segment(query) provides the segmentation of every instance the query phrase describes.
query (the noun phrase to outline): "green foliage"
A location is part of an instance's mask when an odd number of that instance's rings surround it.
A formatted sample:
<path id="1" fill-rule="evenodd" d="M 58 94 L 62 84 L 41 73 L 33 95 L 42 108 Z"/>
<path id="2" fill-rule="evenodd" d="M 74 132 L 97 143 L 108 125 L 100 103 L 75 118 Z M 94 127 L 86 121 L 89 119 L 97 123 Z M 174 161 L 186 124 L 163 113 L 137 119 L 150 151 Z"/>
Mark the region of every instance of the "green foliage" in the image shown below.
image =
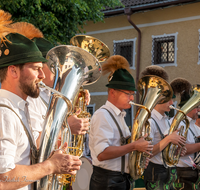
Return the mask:
<path id="1" fill-rule="evenodd" d="M 50 40 L 51 42 L 55 44 L 58 42 L 64 44 L 69 44 L 69 40 L 77 33 L 81 33 L 80 32 L 79 28 L 83 28 L 87 21 L 93 21 L 94 23 L 99 22 L 103 22 L 104 16 L 101 11 L 105 6 L 111 7 L 115 7 L 123 4 L 121 4 L 120 0 L 0 0 L 0 9 L 7 11 L 12 14 L 12 18 L 14 22 L 19 21 L 23 21 L 31 23 L 42 31 L 46 39 Z"/>

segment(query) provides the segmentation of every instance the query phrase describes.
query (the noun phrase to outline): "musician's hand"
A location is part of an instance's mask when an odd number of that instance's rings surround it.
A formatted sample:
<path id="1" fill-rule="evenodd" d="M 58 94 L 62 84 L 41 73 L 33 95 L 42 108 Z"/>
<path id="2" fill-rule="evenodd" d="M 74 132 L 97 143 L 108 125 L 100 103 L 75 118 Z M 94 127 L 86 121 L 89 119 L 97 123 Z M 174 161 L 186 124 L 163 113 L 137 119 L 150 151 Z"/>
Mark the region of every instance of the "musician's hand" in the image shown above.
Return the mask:
<path id="1" fill-rule="evenodd" d="M 183 147 L 182 148 L 180 156 L 185 156 L 186 152 L 187 152 L 187 148 L 185 146 Z"/>
<path id="2" fill-rule="evenodd" d="M 146 160 L 145 165 L 145 169 L 146 169 L 149 163 L 150 158 L 147 157 Z"/>
<path id="3" fill-rule="evenodd" d="M 65 152 L 67 149 L 67 143 L 65 143 L 62 148 L 58 150 L 53 153 L 52 154 L 47 161 L 51 164 L 51 173 L 60 174 L 68 174 L 75 175 L 77 170 L 79 170 L 82 163 L 78 156 L 74 156 L 62 153 Z"/>
<path id="4" fill-rule="evenodd" d="M 152 146 L 151 141 L 146 141 L 145 139 L 148 135 L 149 134 L 145 134 L 145 136 L 141 137 L 141 138 L 134 142 L 132 143 L 135 143 L 135 147 L 137 151 L 141 152 L 145 152 L 146 153 L 150 156 L 151 156 L 153 155 L 149 152 L 153 151 L 153 144 Z"/>
<path id="5" fill-rule="evenodd" d="M 85 95 L 85 101 L 86 105 L 89 105 L 90 101 L 90 95 L 89 90 L 84 89 Z"/>
<path id="6" fill-rule="evenodd" d="M 178 131 L 179 133 L 179 130 L 176 131 L 175 130 L 172 134 L 168 135 L 168 137 L 170 140 L 170 142 L 181 147 L 184 146 L 185 146 L 186 143 L 185 142 L 186 140 L 183 136 L 179 135 Z"/>
<path id="7" fill-rule="evenodd" d="M 85 134 L 89 129 L 90 124 L 89 122 L 89 118 L 78 118 L 77 116 L 81 111 L 81 109 L 79 109 L 75 114 L 70 116 L 70 117 L 67 118 L 68 123 L 70 127 L 71 131 L 72 134 L 76 134 L 80 135 L 81 134 Z"/>
<path id="8" fill-rule="evenodd" d="M 76 104 L 77 106 L 78 100 L 79 98 L 83 96 L 82 94 L 84 93 L 85 98 L 85 102 L 83 102 L 87 105 L 89 105 L 90 101 L 90 95 L 89 90 L 84 89 L 83 91 L 79 92 L 79 93 Z"/>

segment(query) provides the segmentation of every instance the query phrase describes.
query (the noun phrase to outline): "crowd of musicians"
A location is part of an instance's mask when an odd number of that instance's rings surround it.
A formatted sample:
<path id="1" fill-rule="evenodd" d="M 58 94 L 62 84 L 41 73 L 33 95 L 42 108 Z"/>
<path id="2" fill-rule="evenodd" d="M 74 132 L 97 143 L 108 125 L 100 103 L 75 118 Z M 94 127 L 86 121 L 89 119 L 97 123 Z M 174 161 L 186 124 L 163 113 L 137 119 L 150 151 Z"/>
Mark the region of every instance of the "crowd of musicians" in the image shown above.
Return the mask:
<path id="1" fill-rule="evenodd" d="M 156 189 L 156 190 L 175 189 L 195 190 L 200 189 L 200 173 L 199 158 L 200 144 L 197 137 L 200 136 L 200 119 L 198 119 L 198 113 L 200 113 L 200 99 L 187 113 L 186 120 L 182 120 L 175 131 L 170 131 L 171 126 L 174 122 L 174 118 L 169 118 L 170 107 L 173 103 L 174 98 L 178 99 L 179 103 L 177 107 L 180 109 L 186 105 L 193 95 L 192 90 L 192 84 L 187 79 L 179 78 L 169 81 L 167 72 L 161 67 L 152 65 L 145 68 L 140 74 L 140 79 L 149 76 L 154 76 L 167 83 L 171 90 L 166 96 L 166 101 L 157 101 L 151 112 L 151 117 L 147 119 L 151 129 L 149 134 L 143 131 L 139 138 L 134 141 L 130 140 L 131 132 L 125 121 L 126 114 L 125 109 L 131 108 L 130 102 L 134 102 L 134 96 L 138 91 L 134 78 L 131 74 L 128 61 L 123 57 L 119 55 L 115 55 L 108 58 L 102 65 L 102 75 L 109 74 L 107 86 L 108 90 L 108 95 L 107 100 L 103 106 L 96 110 L 91 119 L 77 117 L 80 111 L 78 110 L 67 118 L 67 122 L 71 130 L 71 134 L 84 135 L 90 128 L 89 137 L 89 146 L 90 154 L 92 159 L 93 171 L 90 181 L 90 190 L 126 190 L 133 189 L 135 180 L 130 171 L 130 160 L 129 156 L 131 152 L 140 152 L 144 160 L 144 182 L 147 190 Z M 55 78 L 55 74 L 51 72 L 47 64 L 46 53 L 54 47 L 49 41 L 45 39 L 42 32 L 31 24 L 22 22 L 12 24 L 11 15 L 0 9 L 0 35 L 1 39 L 0 54 L 0 76 L 1 80 L 0 99 L 0 190 L 9 190 L 18 189 L 23 190 L 36 189 L 35 183 L 44 177 L 53 174 L 66 174 L 75 175 L 80 168 L 82 163 L 79 157 L 65 153 L 68 145 L 65 143 L 53 151 L 44 162 L 34 163 L 32 158 L 37 156 L 36 152 L 39 146 L 43 129 L 43 125 L 51 96 L 51 92 L 45 88 L 39 88 L 38 84 L 41 80 L 48 86 L 52 88 Z M 180 151 L 180 157 L 177 164 L 168 164 L 165 158 L 166 156 L 164 152 L 169 145 L 174 145 L 174 150 L 171 156 L 174 157 Z M 90 99 L 90 93 L 85 89 L 85 104 L 89 105 Z M 189 127 L 186 135 L 181 135 L 181 126 L 183 126 L 183 134 L 189 123 Z M 137 167 L 131 169 L 137 171 Z"/>

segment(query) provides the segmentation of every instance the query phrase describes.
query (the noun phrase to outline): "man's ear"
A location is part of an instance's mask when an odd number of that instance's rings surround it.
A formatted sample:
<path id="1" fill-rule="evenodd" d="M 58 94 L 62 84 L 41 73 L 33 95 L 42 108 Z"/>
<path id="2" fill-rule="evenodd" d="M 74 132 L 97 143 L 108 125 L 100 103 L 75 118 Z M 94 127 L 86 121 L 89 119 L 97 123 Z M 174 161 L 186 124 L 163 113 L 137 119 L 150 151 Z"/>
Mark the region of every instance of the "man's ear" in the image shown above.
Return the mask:
<path id="1" fill-rule="evenodd" d="M 110 89 L 110 90 L 112 97 L 115 97 L 116 93 L 117 92 L 113 89 Z"/>
<path id="2" fill-rule="evenodd" d="M 16 65 L 11 65 L 9 66 L 8 67 L 8 75 L 9 75 L 14 79 L 18 78 L 20 73 L 19 71 L 19 67 L 14 66 Z"/>

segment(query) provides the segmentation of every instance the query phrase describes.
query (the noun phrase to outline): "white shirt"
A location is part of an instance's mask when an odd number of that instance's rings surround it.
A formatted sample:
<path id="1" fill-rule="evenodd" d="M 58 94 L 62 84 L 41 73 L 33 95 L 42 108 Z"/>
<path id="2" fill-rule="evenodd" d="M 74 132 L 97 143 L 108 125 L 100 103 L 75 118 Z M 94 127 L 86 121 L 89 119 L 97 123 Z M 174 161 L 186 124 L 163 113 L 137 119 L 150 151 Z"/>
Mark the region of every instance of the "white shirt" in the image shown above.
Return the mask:
<path id="1" fill-rule="evenodd" d="M 194 159 L 194 154 L 190 154 L 190 155 L 185 155 L 187 156 L 180 157 L 179 161 L 177 165 L 177 167 L 192 167 L 191 160 L 190 162 L 189 156 L 190 156 L 193 161 Z M 186 144 L 194 144 L 195 142 L 194 137 L 191 131 L 188 129 L 187 139 L 186 140 Z M 189 119 L 190 124 L 189 126 L 192 131 L 194 132 L 195 128 L 195 120 L 191 120 L 193 119 L 187 116 L 188 121 Z M 184 126 L 184 130 L 186 125 L 182 120 L 179 125 L 179 127 Z M 169 121 L 172 122 L 173 118 Z"/>
<path id="2" fill-rule="evenodd" d="M 121 146 L 120 141 L 120 134 L 118 129 L 115 123 L 111 117 L 107 110 L 101 108 L 105 108 L 107 109 L 113 114 L 121 129 L 124 137 L 127 137 L 131 135 L 128 127 L 125 122 L 124 118 L 126 114 L 125 110 L 121 112 L 121 111 L 111 103 L 107 100 L 106 104 L 96 111 L 92 117 L 91 121 L 91 125 L 89 137 L 89 145 L 91 153 L 92 161 L 93 165 L 106 169 L 114 171 L 121 171 L 121 157 L 103 161 L 98 161 L 97 156 L 107 148 L 107 147 L 112 146 Z M 125 155 L 125 172 L 129 174 L 128 163 L 128 155 L 129 154 Z"/>
<path id="3" fill-rule="evenodd" d="M 44 89 L 41 88 L 40 91 L 40 96 L 38 98 L 34 98 L 28 97 L 27 100 L 29 103 L 29 111 L 31 120 L 31 124 L 33 131 L 33 133 L 35 140 L 38 138 L 39 134 L 43 129 L 43 125 L 47 110 L 47 107 L 49 99 L 50 98 L 49 91 L 48 92 Z M 47 106 L 46 104 L 47 102 Z"/>
<path id="4" fill-rule="evenodd" d="M 42 88 L 40 88 L 40 96 L 44 103 L 45 102 L 47 105 L 49 103 L 51 95 L 51 93 L 48 89 Z"/>
<path id="5" fill-rule="evenodd" d="M 200 127 L 195 124 L 194 125 L 194 132 L 197 138 L 198 137 L 200 136 Z"/>
<path id="6" fill-rule="evenodd" d="M 21 123 L 19 119 L 13 111 L 9 109 L 4 107 L 0 107 L 0 173 L 2 174 L 10 171 L 15 168 L 15 164 L 20 165 L 30 165 L 30 146 L 28 138 Z M 7 105 L 13 109 L 18 115 L 26 126 L 27 128 L 28 126 L 29 128 L 27 119 L 25 115 L 24 108 L 25 110 L 25 104 L 28 103 L 18 96 L 6 90 L 0 89 L 0 104 L 4 104 Z M 27 190 L 29 186 L 25 186 L 27 187 L 20 188 L 20 190 Z M 30 184 L 29 187 L 30 189 Z"/>
<path id="7" fill-rule="evenodd" d="M 152 116 L 155 120 L 154 122 L 154 120 L 150 118 L 149 120 L 151 128 L 150 136 L 152 139 L 152 144 L 154 145 L 160 142 L 162 139 L 157 127 L 155 121 L 157 122 L 160 129 L 163 135 L 167 135 L 170 127 L 168 121 L 168 117 L 166 115 L 164 116 L 159 113 L 159 112 L 154 109 L 153 109 L 151 113 L 151 118 Z M 163 165 L 162 152 L 159 153 L 150 159 L 150 161 L 156 164 L 158 164 Z"/>

